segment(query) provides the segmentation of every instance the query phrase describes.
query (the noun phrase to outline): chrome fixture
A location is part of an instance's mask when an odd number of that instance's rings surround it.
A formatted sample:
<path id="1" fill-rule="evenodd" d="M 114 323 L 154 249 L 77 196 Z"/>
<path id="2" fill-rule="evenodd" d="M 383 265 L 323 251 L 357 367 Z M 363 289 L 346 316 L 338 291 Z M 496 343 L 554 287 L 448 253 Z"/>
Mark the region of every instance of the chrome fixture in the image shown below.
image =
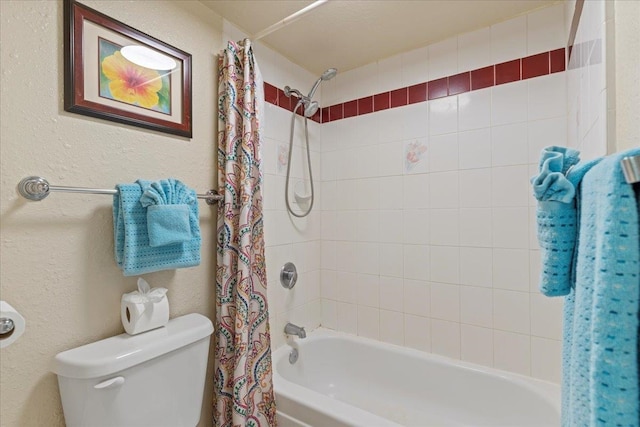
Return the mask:
<path id="1" fill-rule="evenodd" d="M 80 187 L 57 186 L 51 185 L 45 178 L 37 176 L 30 176 L 21 180 L 17 187 L 19 194 L 26 199 L 34 201 L 39 201 L 45 198 L 52 192 L 65 192 L 76 193 L 95 194 L 114 195 L 118 193 L 118 189 L 103 189 Z M 197 199 L 205 199 L 208 205 L 212 205 L 220 201 L 224 200 L 224 196 L 219 194 L 216 190 L 210 190 L 205 194 L 197 194 Z"/>
<path id="2" fill-rule="evenodd" d="M 632 184 L 640 182 L 640 155 L 626 157 L 621 160 L 621 164 L 624 176 L 628 184 Z"/>
<path id="3" fill-rule="evenodd" d="M 299 98 L 292 112 L 287 170 L 285 184 L 285 198 L 287 210 L 294 216 L 299 218 L 307 216 L 312 211 L 314 200 L 314 186 L 311 166 L 308 127 L 307 119 L 315 114 L 319 108 L 317 101 L 313 101 L 312 98 L 322 81 L 326 81 L 332 79 L 337 73 L 337 69 L 333 68 L 329 68 L 320 76 L 311 89 L 308 95 L 304 96 L 299 90 L 290 88 L 289 86 L 285 86 L 284 91 L 286 96 L 290 98 L 293 93 Z M 293 142 L 296 113 L 300 107 L 304 108 L 303 113 L 304 117 L 307 158 L 311 193 L 309 197 L 309 205 L 307 210 L 300 214 L 293 211 L 289 201 L 289 187 L 293 148 Z M 305 196 L 300 199 L 306 199 Z"/>
<path id="4" fill-rule="evenodd" d="M 304 328 L 293 324 L 289 322 L 285 326 L 284 330 L 285 334 L 290 335 L 295 335 L 302 339 L 306 338 L 306 332 Z"/>
<path id="5" fill-rule="evenodd" d="M 286 262 L 283 266 L 280 273 L 280 282 L 283 287 L 287 289 L 291 289 L 295 286 L 298 277 L 297 270 L 294 264 L 290 262 Z"/>
<path id="6" fill-rule="evenodd" d="M 14 331 L 15 325 L 12 319 L 3 317 L 1 318 L 0 319 L 0 335 L 5 335 L 9 336 Z M 5 338 L 7 337 L 2 337 Z"/>
<path id="7" fill-rule="evenodd" d="M 262 30 L 257 33 L 252 37 L 254 41 L 258 40 L 294 22 L 321 5 L 326 3 L 329 0 L 316 0 L 307 6 L 290 15 L 268 27 Z"/>
<path id="8" fill-rule="evenodd" d="M 295 364 L 297 361 L 299 356 L 299 352 L 298 349 L 294 348 L 293 348 L 290 353 L 289 356 L 289 363 L 291 364 Z"/>
<path id="9" fill-rule="evenodd" d="M 330 68 L 325 71 L 315 83 L 308 95 L 308 98 L 312 98 L 315 93 L 321 82 L 322 81 L 327 81 L 331 79 L 336 76 L 337 72 L 337 68 Z"/>

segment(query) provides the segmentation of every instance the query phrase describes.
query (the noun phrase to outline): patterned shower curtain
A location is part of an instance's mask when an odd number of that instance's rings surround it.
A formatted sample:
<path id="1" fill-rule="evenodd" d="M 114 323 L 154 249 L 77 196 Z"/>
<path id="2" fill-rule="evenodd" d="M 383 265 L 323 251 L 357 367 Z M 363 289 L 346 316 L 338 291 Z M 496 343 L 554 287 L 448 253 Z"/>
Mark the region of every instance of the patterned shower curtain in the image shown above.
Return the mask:
<path id="1" fill-rule="evenodd" d="M 272 380 L 272 368 L 267 300 L 267 281 L 264 252 L 262 197 L 261 140 L 261 116 L 264 100 L 262 79 L 256 63 L 250 41 L 246 39 L 239 43 L 230 42 L 219 58 L 218 123 L 218 185 L 225 198 L 218 208 L 218 241 L 217 250 L 215 350 L 214 373 L 214 426 L 276 427 L 276 412 Z"/>

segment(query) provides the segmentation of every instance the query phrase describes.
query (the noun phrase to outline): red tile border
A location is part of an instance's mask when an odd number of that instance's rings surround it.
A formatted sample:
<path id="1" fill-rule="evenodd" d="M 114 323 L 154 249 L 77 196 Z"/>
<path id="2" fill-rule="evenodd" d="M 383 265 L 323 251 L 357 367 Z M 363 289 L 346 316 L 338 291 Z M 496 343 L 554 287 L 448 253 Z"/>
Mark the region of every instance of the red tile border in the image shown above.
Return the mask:
<path id="1" fill-rule="evenodd" d="M 379 111 L 384 110 L 390 108 L 390 92 L 385 92 L 373 95 L 373 103 L 374 111 Z"/>
<path id="2" fill-rule="evenodd" d="M 329 107 L 325 107 L 321 108 L 321 123 L 324 123 L 329 122 Z"/>
<path id="3" fill-rule="evenodd" d="M 272 104 L 277 105 L 278 103 L 278 88 L 270 84 L 265 82 L 264 87 L 265 101 Z"/>
<path id="4" fill-rule="evenodd" d="M 338 120 L 343 118 L 343 104 L 335 104 L 337 105 L 330 106 L 329 109 L 329 121 L 333 121 Z"/>
<path id="5" fill-rule="evenodd" d="M 408 104 L 423 102 L 427 100 L 427 89 L 428 87 L 426 82 L 422 83 L 408 87 Z"/>
<path id="6" fill-rule="evenodd" d="M 495 84 L 498 85 L 517 81 L 521 80 L 521 59 L 510 61 L 503 63 L 495 65 Z"/>
<path id="7" fill-rule="evenodd" d="M 353 101 L 345 102 L 343 105 L 343 112 L 344 118 L 348 118 L 350 117 L 357 116 L 358 114 L 358 101 L 356 100 L 351 100 Z"/>
<path id="8" fill-rule="evenodd" d="M 445 77 L 440 79 L 434 80 L 428 82 L 428 100 L 431 100 L 448 96 L 448 79 L 449 78 Z"/>
<path id="9" fill-rule="evenodd" d="M 452 76 L 449 76 L 448 95 L 455 95 L 470 91 L 471 89 L 471 81 L 470 72 L 463 73 Z"/>
<path id="10" fill-rule="evenodd" d="M 311 119 L 319 123 L 323 123 L 366 114 L 383 110 L 459 94 L 508 83 L 564 71 L 568 68 L 566 61 L 566 55 L 567 49 L 561 48 L 555 50 L 534 55 L 430 81 L 337 104 L 319 109 Z M 294 96 L 288 98 L 284 95 L 284 91 L 272 85 L 264 83 L 265 101 L 291 111 L 296 105 L 298 98 Z M 598 61 L 597 53 L 590 59 Z M 581 53 L 574 49 L 574 57 Z M 301 108 L 296 114 L 302 114 Z"/>
<path id="11" fill-rule="evenodd" d="M 549 74 L 550 66 L 550 54 L 551 53 L 547 52 L 542 53 L 526 57 L 522 59 L 522 80 L 541 76 Z"/>
<path id="12" fill-rule="evenodd" d="M 391 108 L 394 108 L 402 106 L 407 105 L 408 101 L 408 89 L 406 86 L 405 88 L 397 89 L 390 92 Z"/>
<path id="13" fill-rule="evenodd" d="M 358 114 L 361 115 L 371 113 L 374 111 L 373 108 L 373 96 L 368 96 L 368 97 L 357 99 L 358 105 Z"/>
<path id="14" fill-rule="evenodd" d="M 479 69 L 471 71 L 471 90 L 476 90 L 485 88 L 490 87 L 495 85 L 495 71 L 494 66 L 490 66 Z"/>
<path id="15" fill-rule="evenodd" d="M 550 73 L 555 73 L 565 71 L 566 68 L 565 63 L 565 49 L 561 48 L 550 52 Z"/>
<path id="16" fill-rule="evenodd" d="M 278 89 L 277 105 L 285 109 L 290 110 L 291 110 L 291 107 L 290 98 L 287 97 L 282 89 Z"/>

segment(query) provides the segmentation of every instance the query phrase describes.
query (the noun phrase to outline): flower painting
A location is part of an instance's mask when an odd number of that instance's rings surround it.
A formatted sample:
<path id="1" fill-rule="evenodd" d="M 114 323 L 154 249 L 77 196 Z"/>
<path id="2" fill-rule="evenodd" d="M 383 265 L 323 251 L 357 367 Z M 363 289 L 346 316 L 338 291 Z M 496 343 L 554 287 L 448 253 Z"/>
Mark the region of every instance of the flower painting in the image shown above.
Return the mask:
<path id="1" fill-rule="evenodd" d="M 96 10 L 90 8 L 74 0 L 64 0 L 64 111 L 188 138 L 192 138 L 192 58 L 190 54 L 139 31 Z"/>
<path id="2" fill-rule="evenodd" d="M 154 70 L 135 64 L 124 57 L 120 51 L 121 46 L 99 37 L 99 59 L 100 67 L 99 92 L 101 97 L 106 98 L 166 114 L 171 114 L 170 89 L 171 83 L 168 72 Z"/>

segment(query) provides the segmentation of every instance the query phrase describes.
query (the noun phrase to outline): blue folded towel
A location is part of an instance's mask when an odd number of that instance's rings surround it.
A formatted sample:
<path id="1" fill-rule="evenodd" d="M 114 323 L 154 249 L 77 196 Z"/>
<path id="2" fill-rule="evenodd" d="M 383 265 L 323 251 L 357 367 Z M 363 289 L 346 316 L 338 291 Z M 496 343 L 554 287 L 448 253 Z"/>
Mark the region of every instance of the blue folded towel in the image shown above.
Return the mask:
<path id="1" fill-rule="evenodd" d="M 640 155 L 640 148 L 606 157 L 584 176 L 579 193 L 580 217 L 575 286 L 565 301 L 563 357 L 563 426 L 638 426 L 640 422 L 638 351 L 640 288 L 640 211 L 632 186 L 625 182 L 619 161 L 625 156 Z"/>
<path id="2" fill-rule="evenodd" d="M 540 290 L 545 296 L 563 296 L 569 294 L 573 281 L 573 272 L 577 235 L 577 208 L 575 198 L 576 190 L 582 177 L 596 162 L 594 161 L 578 165 L 579 159 L 579 152 L 570 148 L 551 146 L 543 149 L 539 166 L 539 174 L 531 179 L 534 195 L 538 201 L 537 208 L 537 227 L 538 239 L 541 250 L 541 265 Z"/>
<path id="3" fill-rule="evenodd" d="M 194 190 L 189 188 L 179 181 L 174 179 L 168 179 L 150 183 L 144 190 L 140 203 L 147 208 L 147 224 L 150 246 L 155 247 L 176 243 L 188 242 L 192 237 L 190 222 L 191 205 L 197 204 L 197 196 Z"/>
<path id="4" fill-rule="evenodd" d="M 190 225 L 191 239 L 185 242 L 172 244 L 156 247 L 150 246 L 147 219 L 147 210 L 140 201 L 144 191 L 151 186 L 151 182 L 139 180 L 136 184 L 120 184 L 116 186 L 118 193 L 114 196 L 113 208 L 115 256 L 118 266 L 123 270 L 124 276 L 131 276 L 163 270 L 196 266 L 200 264 L 200 251 L 201 241 L 198 217 L 198 203 L 190 204 Z"/>

